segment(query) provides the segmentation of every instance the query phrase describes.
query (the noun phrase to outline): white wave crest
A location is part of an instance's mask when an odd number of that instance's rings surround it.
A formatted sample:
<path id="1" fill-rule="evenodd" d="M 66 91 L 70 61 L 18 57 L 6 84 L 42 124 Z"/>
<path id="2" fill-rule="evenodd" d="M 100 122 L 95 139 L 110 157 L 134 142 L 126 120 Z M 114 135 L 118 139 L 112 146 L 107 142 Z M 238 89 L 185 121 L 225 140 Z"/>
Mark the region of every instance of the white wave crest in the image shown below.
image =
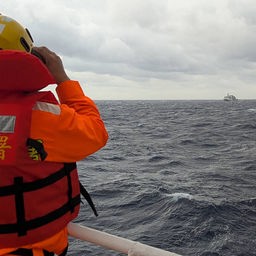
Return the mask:
<path id="1" fill-rule="evenodd" d="M 193 199 L 193 196 L 187 193 L 174 193 L 170 195 L 173 199 L 175 202 L 179 200 L 180 199 L 185 199 L 183 198 L 191 200 Z"/>

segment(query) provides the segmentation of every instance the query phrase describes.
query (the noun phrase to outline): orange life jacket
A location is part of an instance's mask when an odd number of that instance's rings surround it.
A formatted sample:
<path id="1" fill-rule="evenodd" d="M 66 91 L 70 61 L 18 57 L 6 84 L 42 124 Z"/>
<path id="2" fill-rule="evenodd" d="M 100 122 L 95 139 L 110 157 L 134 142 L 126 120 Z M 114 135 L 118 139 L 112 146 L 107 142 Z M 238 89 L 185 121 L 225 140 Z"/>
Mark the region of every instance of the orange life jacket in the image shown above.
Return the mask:
<path id="1" fill-rule="evenodd" d="M 42 88 L 54 80 L 37 58 L 29 54 L 24 57 L 24 53 L 13 51 L 0 51 L 0 68 L 1 72 L 0 91 L 0 204 L 1 208 L 0 213 L 0 248 L 17 247 L 38 242 L 56 234 L 78 215 L 80 200 L 80 186 L 76 167 L 76 163 L 66 163 L 44 162 L 47 152 L 44 151 L 43 143 L 29 138 L 32 110 L 32 108 L 37 101 L 49 102 L 59 104 L 51 92 L 37 92 L 38 86 Z M 13 67 L 19 71 L 19 77 L 24 75 L 24 79 L 17 81 L 12 77 L 5 75 L 8 70 Z M 33 71 L 37 72 L 37 88 L 33 88 L 31 80 L 27 79 L 31 66 Z M 38 155 L 40 161 L 36 161 L 31 158 L 28 153 L 28 147 Z M 14 58 L 14 62 L 6 63 L 3 61 L 9 54 L 8 60 Z M 28 61 L 24 67 L 24 58 Z"/>

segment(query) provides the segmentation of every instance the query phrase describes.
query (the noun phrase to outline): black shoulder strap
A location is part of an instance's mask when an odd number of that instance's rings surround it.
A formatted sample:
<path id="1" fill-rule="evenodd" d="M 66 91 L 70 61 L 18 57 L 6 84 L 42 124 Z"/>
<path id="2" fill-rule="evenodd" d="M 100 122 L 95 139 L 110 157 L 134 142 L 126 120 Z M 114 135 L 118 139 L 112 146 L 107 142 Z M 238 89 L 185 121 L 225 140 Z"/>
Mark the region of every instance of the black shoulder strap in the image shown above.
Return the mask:
<path id="1" fill-rule="evenodd" d="M 80 183 L 80 192 L 87 201 L 92 209 L 96 217 L 97 215 L 98 217 L 98 214 L 94 204 L 91 198 L 91 197 L 85 188 L 81 183 L 82 182 L 78 182 Z"/>

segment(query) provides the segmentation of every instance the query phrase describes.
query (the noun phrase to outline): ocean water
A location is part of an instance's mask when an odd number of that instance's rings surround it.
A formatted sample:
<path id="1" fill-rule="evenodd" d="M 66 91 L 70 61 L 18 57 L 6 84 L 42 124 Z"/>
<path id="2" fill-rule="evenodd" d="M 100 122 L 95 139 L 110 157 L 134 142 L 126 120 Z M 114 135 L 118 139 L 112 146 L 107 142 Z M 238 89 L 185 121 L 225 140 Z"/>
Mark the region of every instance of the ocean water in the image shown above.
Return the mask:
<path id="1" fill-rule="evenodd" d="M 91 194 L 100 215 L 95 218 L 86 201 L 82 206 L 77 222 L 87 226 L 129 239 L 183 255 L 214 256 L 249 256 L 256 255 L 256 120 L 256 101 L 244 101 L 233 102 L 213 101 L 101 101 L 97 103 L 109 133 L 110 138 L 107 146 L 95 154 L 78 163 L 81 180 Z M 69 255 L 107 256 L 123 254 L 101 248 L 82 241 L 70 239 Z"/>

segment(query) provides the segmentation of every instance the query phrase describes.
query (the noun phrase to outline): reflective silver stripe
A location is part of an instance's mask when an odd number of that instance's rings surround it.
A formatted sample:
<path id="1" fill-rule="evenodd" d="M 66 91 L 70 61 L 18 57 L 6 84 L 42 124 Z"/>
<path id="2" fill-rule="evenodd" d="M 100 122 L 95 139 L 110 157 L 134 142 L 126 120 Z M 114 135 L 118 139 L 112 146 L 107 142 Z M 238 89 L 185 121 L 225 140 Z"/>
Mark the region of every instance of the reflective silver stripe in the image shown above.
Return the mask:
<path id="1" fill-rule="evenodd" d="M 61 110 L 59 106 L 59 105 L 43 102 L 36 102 L 35 106 L 34 104 L 33 110 L 38 110 L 42 111 L 49 112 L 56 115 L 60 115 Z"/>
<path id="2" fill-rule="evenodd" d="M 5 25 L 4 24 L 0 24 L 0 35 L 2 33 L 5 27 Z"/>
<path id="3" fill-rule="evenodd" d="M 0 132 L 5 133 L 14 133 L 15 124 L 16 118 L 16 116 L 12 116 L 2 115 L 0 117 Z"/>

